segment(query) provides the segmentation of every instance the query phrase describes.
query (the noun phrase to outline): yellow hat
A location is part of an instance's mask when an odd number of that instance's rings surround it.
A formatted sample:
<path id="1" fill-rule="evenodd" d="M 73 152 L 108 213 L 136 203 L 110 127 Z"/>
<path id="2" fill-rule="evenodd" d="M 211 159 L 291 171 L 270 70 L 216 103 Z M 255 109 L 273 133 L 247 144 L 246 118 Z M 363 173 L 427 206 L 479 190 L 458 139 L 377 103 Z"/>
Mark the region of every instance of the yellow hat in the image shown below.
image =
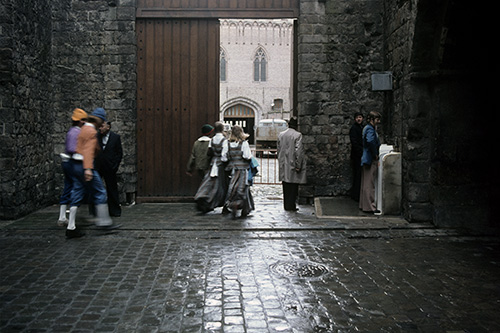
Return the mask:
<path id="1" fill-rule="evenodd" d="M 87 114 L 84 110 L 77 108 L 75 108 L 73 112 L 73 114 L 71 119 L 74 121 L 79 121 L 85 118 L 87 118 L 88 115 Z"/>

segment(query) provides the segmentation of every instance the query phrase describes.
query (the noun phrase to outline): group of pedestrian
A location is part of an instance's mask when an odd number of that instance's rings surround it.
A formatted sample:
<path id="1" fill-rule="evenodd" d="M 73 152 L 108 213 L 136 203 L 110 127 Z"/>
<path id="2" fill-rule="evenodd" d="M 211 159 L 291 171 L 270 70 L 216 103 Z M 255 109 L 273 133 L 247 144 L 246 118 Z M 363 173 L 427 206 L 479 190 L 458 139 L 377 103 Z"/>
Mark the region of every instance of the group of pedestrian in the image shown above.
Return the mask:
<path id="1" fill-rule="evenodd" d="M 95 208 L 96 224 L 99 228 L 107 230 L 118 228 L 110 218 L 121 216 L 116 174 L 123 155 L 120 136 L 111 130 L 111 122 L 106 121 L 106 111 L 102 108 L 97 108 L 89 116 L 83 109 L 75 108 L 72 115 L 72 125 L 66 135 L 65 152 L 61 154 L 64 177 L 64 189 L 60 199 L 60 210 L 58 225 L 66 227 L 66 238 L 82 237 L 84 233 L 76 227 L 76 215 L 78 207 L 86 201 Z M 203 214 L 222 206 L 222 214 L 231 213 L 235 219 L 239 211 L 241 217 L 247 216 L 255 207 L 250 188 L 258 171 L 258 164 L 251 151 L 247 138 L 249 137 L 240 126 L 233 126 L 228 136 L 222 122 L 216 122 L 214 127 L 206 123 L 201 130 L 202 136 L 194 143 L 187 167 L 187 175 L 198 174 L 202 179 L 195 198 L 198 208 Z M 375 196 L 375 183 L 379 160 L 379 152 L 380 142 L 376 128 L 382 116 L 377 112 L 370 112 L 367 117 L 367 124 L 363 126 L 364 116 L 357 111 L 349 134 L 351 142 L 351 163 L 353 172 L 351 194 L 352 199 L 358 201 L 360 210 L 376 214 L 381 213 L 376 209 Z M 297 211 L 298 185 L 306 183 L 306 160 L 302 143 L 302 135 L 297 129 L 297 117 L 292 117 L 288 122 L 288 128 L 279 134 L 277 141 L 277 153 L 279 169 L 279 177 L 283 187 L 284 207 L 285 211 Z M 69 218 L 65 217 L 69 205 Z"/>
<path id="2" fill-rule="evenodd" d="M 214 127 L 207 124 L 202 127 L 202 135 L 194 144 L 186 172 L 191 175 L 194 170 L 203 175 L 201 183 L 195 196 L 197 207 L 203 214 L 222 206 L 222 214 L 231 213 L 234 219 L 240 211 L 240 217 L 245 217 L 255 208 L 250 188 L 258 166 L 256 160 L 253 156 L 247 139 L 249 135 L 245 133 L 240 126 L 233 126 L 229 137 L 224 134 L 224 123 L 216 122 Z M 212 138 L 207 137 L 214 133 Z"/>
<path id="3" fill-rule="evenodd" d="M 381 144 L 379 138 L 376 128 L 381 119 L 381 113 L 373 111 L 367 115 L 366 124 L 364 127 L 363 122 L 364 118 L 362 113 L 358 112 L 354 114 L 354 123 L 350 129 L 351 153 L 352 179 L 351 198 L 359 202 L 359 209 L 366 213 L 381 214 L 376 206 L 375 197 L 375 184 L 379 162 L 379 149 Z"/>
<path id="4" fill-rule="evenodd" d="M 211 211 L 218 207 L 222 207 L 222 214 L 231 213 L 234 219 L 239 211 L 242 218 L 246 216 L 256 207 L 250 189 L 254 177 L 258 171 L 258 162 L 253 156 L 247 139 L 249 135 L 239 126 L 233 126 L 229 135 L 226 134 L 223 122 L 216 122 L 214 127 L 205 124 L 202 128 L 202 135 L 193 145 L 192 152 L 187 165 L 187 172 L 190 176 L 195 172 L 204 175 L 195 197 L 197 208 L 203 213 Z M 306 161 L 302 143 L 302 134 L 297 131 L 297 117 L 292 117 L 288 123 L 288 129 L 279 134 L 277 142 L 277 150 L 279 169 L 279 178 L 282 182 L 284 199 L 284 209 L 288 211 L 297 211 L 298 184 L 306 184 Z M 208 137 L 214 132 L 213 138 Z"/>
<path id="5" fill-rule="evenodd" d="M 116 174 L 123 155 L 120 136 L 111 130 L 111 122 L 106 121 L 106 111 L 102 108 L 96 108 L 89 116 L 83 109 L 75 108 L 71 117 L 72 125 L 66 135 L 65 152 L 61 154 L 64 177 L 64 189 L 60 199 L 60 210 L 58 225 L 67 227 L 65 235 L 69 238 L 81 237 L 85 234 L 76 228 L 76 215 L 78 207 L 86 200 L 95 209 L 97 227 L 107 230 L 117 228 L 111 218 L 121 216 Z M 251 151 L 247 138 L 249 137 L 240 126 L 233 126 L 229 136 L 222 122 L 216 122 L 214 127 L 206 123 L 201 130 L 202 136 L 194 143 L 187 167 L 187 175 L 198 174 L 202 179 L 195 197 L 198 209 L 204 214 L 221 206 L 223 214 L 231 213 L 235 219 L 238 211 L 245 218 L 255 207 L 250 188 L 258 171 L 258 164 Z M 367 124 L 363 126 L 364 115 L 358 111 L 354 116 L 354 122 L 349 133 L 351 144 L 351 163 L 353 172 L 351 194 L 353 200 L 359 201 L 359 207 L 362 211 L 378 214 L 375 201 L 375 183 L 379 160 L 379 152 L 380 142 L 376 128 L 382 116 L 377 112 L 370 112 L 367 117 Z M 279 134 L 277 141 L 277 153 L 279 169 L 279 178 L 283 185 L 284 207 L 285 211 L 297 211 L 298 185 L 306 183 L 306 160 L 302 143 L 302 135 L 297 129 L 297 117 L 292 117 L 288 122 L 288 128 Z M 69 205 L 69 218 L 65 217 Z"/>
<path id="6" fill-rule="evenodd" d="M 110 131 L 111 123 L 106 121 L 106 111 L 102 108 L 97 108 L 90 114 L 79 108 L 75 108 L 72 114 L 72 125 L 66 135 L 65 152 L 61 154 L 64 177 L 64 188 L 60 200 L 60 210 L 58 225 L 62 226 L 66 225 L 66 238 L 76 238 L 84 236 L 83 232 L 76 227 L 76 219 L 77 211 L 83 202 L 87 202 L 95 208 L 96 222 L 97 227 L 104 230 L 110 230 L 120 227 L 114 224 L 110 216 L 121 216 L 121 211 L 117 186 L 116 173 L 122 158 L 121 140 L 119 135 Z M 69 205 L 69 217 L 65 214 Z M 101 177 L 105 178 L 106 186 L 105 187 Z"/>

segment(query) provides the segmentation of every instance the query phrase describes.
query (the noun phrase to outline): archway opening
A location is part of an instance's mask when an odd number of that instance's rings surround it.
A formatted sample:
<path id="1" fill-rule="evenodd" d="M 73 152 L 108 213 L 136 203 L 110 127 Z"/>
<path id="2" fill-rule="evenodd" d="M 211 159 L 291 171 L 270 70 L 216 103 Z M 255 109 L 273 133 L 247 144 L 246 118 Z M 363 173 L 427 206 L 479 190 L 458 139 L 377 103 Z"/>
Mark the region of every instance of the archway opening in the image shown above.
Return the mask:
<path id="1" fill-rule="evenodd" d="M 231 125 L 232 126 L 237 125 L 242 127 L 244 131 L 250 135 L 248 139 L 250 144 L 255 144 L 254 140 L 255 136 L 254 134 L 255 120 L 255 113 L 253 109 L 249 107 L 242 104 L 238 104 L 228 108 L 228 109 L 223 112 L 224 117 L 223 122 Z"/>
<path id="2" fill-rule="evenodd" d="M 260 167 L 258 176 L 254 184 L 266 184 L 266 188 L 271 189 L 273 185 L 280 184 L 278 174 L 278 164 L 276 160 L 276 142 L 263 148 L 262 141 L 257 136 L 260 126 L 268 121 L 279 120 L 288 120 L 294 112 L 296 69 L 294 52 L 295 32 L 295 19 L 285 16 L 281 18 L 224 18 L 220 20 L 220 90 L 221 120 L 231 125 L 240 125 L 250 136 L 248 140 L 255 155 L 259 160 Z M 277 197 L 279 193 L 275 195 L 263 195 Z"/>

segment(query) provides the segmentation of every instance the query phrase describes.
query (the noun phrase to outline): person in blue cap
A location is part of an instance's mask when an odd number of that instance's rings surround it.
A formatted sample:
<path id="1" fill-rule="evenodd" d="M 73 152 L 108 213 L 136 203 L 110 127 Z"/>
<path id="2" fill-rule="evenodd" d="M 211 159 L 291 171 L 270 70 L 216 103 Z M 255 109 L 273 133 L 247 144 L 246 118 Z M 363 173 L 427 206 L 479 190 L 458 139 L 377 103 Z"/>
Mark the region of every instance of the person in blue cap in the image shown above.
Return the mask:
<path id="1" fill-rule="evenodd" d="M 111 121 L 106 121 L 100 129 L 100 133 L 98 135 L 98 139 L 101 151 L 96 158 L 95 163 L 95 167 L 106 185 L 109 213 L 113 217 L 117 217 L 121 216 L 121 210 L 118 186 L 117 173 L 123 156 L 123 152 L 120 135 L 111 130 Z"/>
<path id="2" fill-rule="evenodd" d="M 73 175 L 74 179 L 74 186 L 72 190 L 69 219 L 66 234 L 67 238 L 76 238 L 85 235 L 76 228 L 76 222 L 75 224 L 77 210 L 83 201 L 86 194 L 90 195 L 91 201 L 95 206 L 97 215 L 96 226 L 102 229 L 113 229 L 119 227 L 113 224 L 108 212 L 107 197 L 106 190 L 99 174 L 94 168 L 94 160 L 96 155 L 100 149 L 97 137 L 97 131 L 106 119 L 106 114 L 105 110 L 101 108 L 97 108 L 88 117 L 87 121 L 82 128 L 77 140 L 76 154 L 73 155 L 75 160 Z"/>

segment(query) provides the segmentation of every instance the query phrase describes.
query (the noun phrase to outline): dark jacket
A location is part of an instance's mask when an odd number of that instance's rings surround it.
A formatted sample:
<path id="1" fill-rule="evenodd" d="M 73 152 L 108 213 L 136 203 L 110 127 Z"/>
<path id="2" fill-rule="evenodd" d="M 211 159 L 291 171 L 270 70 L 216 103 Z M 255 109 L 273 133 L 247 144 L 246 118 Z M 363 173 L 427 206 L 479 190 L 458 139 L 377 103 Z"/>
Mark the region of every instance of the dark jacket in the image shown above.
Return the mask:
<path id="1" fill-rule="evenodd" d="M 351 128 L 349 134 L 351 145 L 351 159 L 353 160 L 360 161 L 363 153 L 363 146 L 362 135 L 363 125 L 356 123 L 354 123 Z"/>
<path id="2" fill-rule="evenodd" d="M 109 173 L 115 173 L 117 172 L 123 156 L 123 154 L 120 135 L 119 135 L 111 131 L 110 130 L 108 142 L 104 148 L 103 141 L 103 137 L 99 132 L 98 138 L 99 144 L 101 148 L 101 151 L 96 158 L 95 162 L 95 166 L 96 170 L 102 174 Z"/>

